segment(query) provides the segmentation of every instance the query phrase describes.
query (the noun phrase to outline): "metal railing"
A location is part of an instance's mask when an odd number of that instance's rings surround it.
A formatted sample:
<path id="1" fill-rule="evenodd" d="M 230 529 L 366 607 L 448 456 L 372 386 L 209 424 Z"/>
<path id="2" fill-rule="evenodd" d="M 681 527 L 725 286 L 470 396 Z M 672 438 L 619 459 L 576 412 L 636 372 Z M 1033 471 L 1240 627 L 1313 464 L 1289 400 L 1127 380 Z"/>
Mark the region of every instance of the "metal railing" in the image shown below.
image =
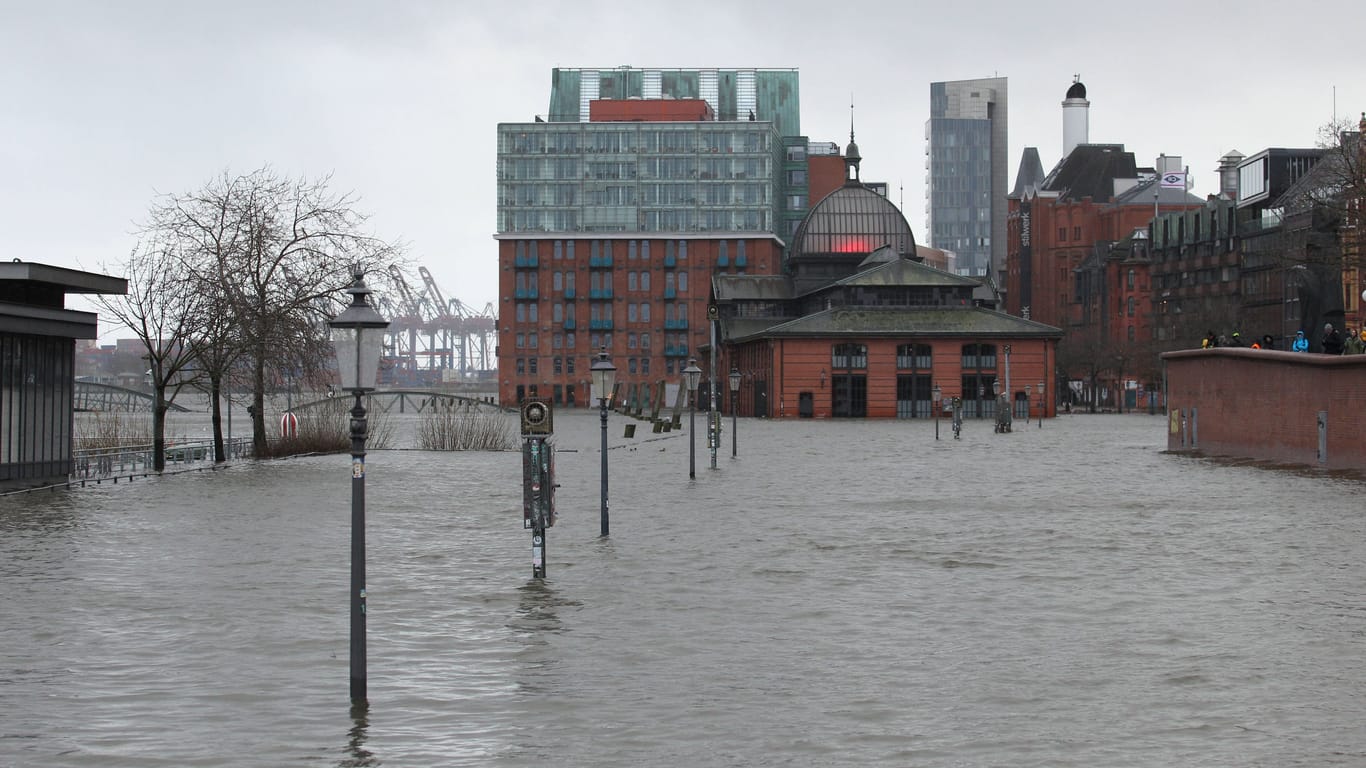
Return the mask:
<path id="1" fill-rule="evenodd" d="M 127 475 L 147 474 L 153 471 L 153 445 L 148 443 L 114 447 L 80 448 L 73 450 L 71 480 L 84 480 Z M 198 464 L 212 464 L 214 460 L 214 448 L 212 439 L 167 441 L 164 452 L 166 471 L 186 469 Z M 224 445 L 228 460 L 244 458 L 252 455 L 252 442 L 248 436 L 225 441 Z"/>

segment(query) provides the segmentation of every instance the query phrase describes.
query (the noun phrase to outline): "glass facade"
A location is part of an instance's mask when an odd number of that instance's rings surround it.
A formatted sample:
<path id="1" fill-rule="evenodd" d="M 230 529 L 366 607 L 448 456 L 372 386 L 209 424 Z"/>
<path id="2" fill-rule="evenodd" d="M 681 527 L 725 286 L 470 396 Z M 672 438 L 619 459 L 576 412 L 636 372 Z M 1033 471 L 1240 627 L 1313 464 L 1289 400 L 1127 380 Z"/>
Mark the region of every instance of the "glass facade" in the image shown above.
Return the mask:
<path id="1" fill-rule="evenodd" d="M 707 101 L 719 121 L 737 121 L 754 120 L 774 123 L 779 134 L 785 136 L 800 136 L 799 72 L 795 69 L 638 69 L 620 67 L 609 69 L 581 69 L 559 68 L 552 70 L 552 85 L 548 121 L 560 123 L 588 122 L 590 101 L 597 99 L 701 99 Z"/>
<path id="2" fill-rule="evenodd" d="M 897 255 L 912 255 L 916 252 L 914 235 L 901 212 L 889 200 L 868 188 L 851 186 L 840 189 L 823 200 L 799 229 L 792 250 L 792 259 L 799 260 L 820 257 L 848 255 L 860 260 L 878 247 L 890 246 Z"/>
<path id="3" fill-rule="evenodd" d="M 960 274 L 985 277 L 992 266 L 1004 270 L 1006 238 L 1007 128 L 1006 78 L 931 83 L 931 116 L 926 125 L 928 166 L 926 197 L 928 214 L 927 229 L 930 246 L 955 252 Z"/>
<path id="4" fill-rule="evenodd" d="M 500 124 L 498 147 L 498 232 L 528 232 L 776 232 L 785 200 L 782 185 L 785 145 L 771 122 L 637 122 Z"/>

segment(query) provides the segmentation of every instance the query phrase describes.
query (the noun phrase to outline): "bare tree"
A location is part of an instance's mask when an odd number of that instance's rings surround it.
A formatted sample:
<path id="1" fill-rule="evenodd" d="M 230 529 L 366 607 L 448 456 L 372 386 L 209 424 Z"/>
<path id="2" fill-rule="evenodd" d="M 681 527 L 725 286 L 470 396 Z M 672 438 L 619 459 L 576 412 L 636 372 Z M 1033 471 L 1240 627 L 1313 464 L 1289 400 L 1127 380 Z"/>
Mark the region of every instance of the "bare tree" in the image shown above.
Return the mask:
<path id="1" fill-rule="evenodd" d="M 128 292 L 122 295 L 96 297 L 103 309 L 133 332 L 142 342 L 147 352 L 145 357 L 153 391 L 153 468 L 159 472 L 165 468 L 165 430 L 166 414 L 180 390 L 194 378 L 195 347 L 189 342 L 202 312 L 202 304 L 193 279 L 189 276 L 177 241 L 154 229 L 145 233 L 145 238 L 130 254 L 126 261 L 110 270 L 123 274 L 128 282 Z"/>
<path id="2" fill-rule="evenodd" d="M 331 355 L 325 319 L 339 310 L 352 265 L 384 275 L 383 267 L 400 262 L 400 248 L 364 232 L 367 217 L 357 211 L 353 194 L 331 192 L 329 176 L 316 180 L 284 178 L 267 167 L 242 175 L 222 174 L 192 193 L 164 197 L 152 216 L 157 228 L 184 246 L 199 291 L 209 309 L 193 340 L 203 362 L 213 403 L 217 458 L 223 458 L 219 402 L 222 383 L 240 362 L 247 368 L 254 448 L 261 454 L 266 446 L 264 394 L 281 379 L 318 380 L 329 374 Z"/>

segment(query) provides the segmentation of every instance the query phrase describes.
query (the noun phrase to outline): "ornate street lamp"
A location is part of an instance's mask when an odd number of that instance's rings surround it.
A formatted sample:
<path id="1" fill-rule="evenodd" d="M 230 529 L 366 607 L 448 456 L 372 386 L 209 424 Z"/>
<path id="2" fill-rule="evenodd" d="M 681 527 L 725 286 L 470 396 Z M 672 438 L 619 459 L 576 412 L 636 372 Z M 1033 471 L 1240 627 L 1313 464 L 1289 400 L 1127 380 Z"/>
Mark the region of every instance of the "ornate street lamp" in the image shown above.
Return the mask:
<path id="1" fill-rule="evenodd" d="M 350 617 L 350 695 L 354 706 L 368 706 L 366 655 L 365 446 L 367 435 L 367 421 L 362 396 L 376 387 L 383 336 L 389 324 L 367 301 L 371 292 L 363 280 L 363 273 L 357 268 L 354 272 L 354 282 L 346 291 L 352 295 L 352 304 L 330 322 L 341 388 L 353 394 L 355 399 L 350 421 L 352 468 Z"/>
<path id="2" fill-rule="evenodd" d="M 732 416 L 732 457 L 735 458 L 738 452 L 738 439 L 736 429 L 736 422 L 738 399 L 738 394 L 741 383 L 741 373 L 733 366 L 728 376 L 729 390 L 731 394 Z"/>
<path id="3" fill-rule="evenodd" d="M 689 364 L 683 371 L 686 386 L 689 393 L 689 408 L 690 420 L 689 424 L 690 440 L 689 463 L 689 479 L 695 478 L 695 424 L 696 392 L 701 378 L 701 370 L 696 364 L 696 358 L 689 358 Z"/>
<path id="4" fill-rule="evenodd" d="M 609 533 L 608 492 L 608 441 L 607 436 L 608 414 L 608 406 L 615 385 L 616 367 L 610 360 L 605 345 L 590 368 L 593 389 L 599 399 L 601 427 L 601 471 L 600 494 L 601 500 L 600 523 L 600 535 L 606 537 Z"/>
<path id="5" fill-rule="evenodd" d="M 1041 380 L 1038 384 L 1038 392 L 1040 396 L 1040 402 L 1038 426 L 1041 429 L 1044 413 L 1046 410 L 1046 405 L 1045 382 Z"/>

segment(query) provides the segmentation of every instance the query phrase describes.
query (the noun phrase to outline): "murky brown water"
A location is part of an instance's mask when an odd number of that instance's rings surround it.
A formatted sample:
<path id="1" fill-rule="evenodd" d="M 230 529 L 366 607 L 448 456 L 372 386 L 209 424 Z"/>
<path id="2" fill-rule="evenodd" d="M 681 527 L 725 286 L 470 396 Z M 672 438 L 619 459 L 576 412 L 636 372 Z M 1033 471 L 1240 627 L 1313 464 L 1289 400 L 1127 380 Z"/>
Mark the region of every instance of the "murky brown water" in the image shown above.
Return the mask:
<path id="1" fill-rule="evenodd" d="M 623 417 L 611 417 L 611 538 L 598 538 L 598 415 L 556 413 L 560 523 L 549 532 L 549 579 L 532 582 L 528 532 L 521 530 L 519 455 L 377 451 L 369 459 L 369 719 L 354 723 L 347 698 L 349 460 L 343 455 L 300 459 L 0 500 L 0 710 L 0 766 L 558 765 L 587 766 L 1357 766 L 1366 764 L 1366 517 L 1360 480 L 1315 472 L 1271 470 L 1166 455 L 1162 416 L 1074 416 L 996 436 L 987 422 L 967 421 L 962 441 L 934 440 L 933 422 L 740 422 L 738 461 L 726 433 L 716 472 L 699 440 L 697 481 L 687 480 L 687 434 L 622 439 Z"/>

